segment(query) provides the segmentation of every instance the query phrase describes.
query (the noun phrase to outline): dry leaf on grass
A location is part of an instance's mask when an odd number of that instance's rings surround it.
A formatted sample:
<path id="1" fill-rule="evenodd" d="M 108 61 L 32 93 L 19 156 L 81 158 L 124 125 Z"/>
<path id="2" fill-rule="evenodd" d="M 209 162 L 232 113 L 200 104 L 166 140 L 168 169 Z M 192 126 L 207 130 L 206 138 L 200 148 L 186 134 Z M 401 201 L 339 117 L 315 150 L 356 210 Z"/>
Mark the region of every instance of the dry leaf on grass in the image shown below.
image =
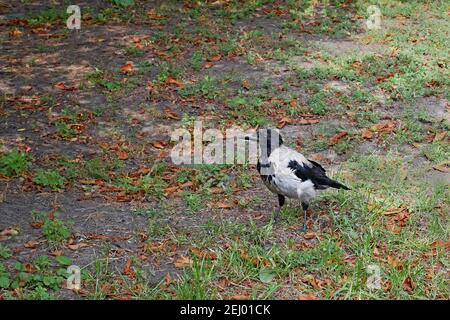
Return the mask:
<path id="1" fill-rule="evenodd" d="M 19 233 L 16 229 L 12 228 L 7 228 L 0 232 L 0 240 L 5 240 L 10 238 L 10 237 L 18 235 Z"/>
<path id="2" fill-rule="evenodd" d="M 348 135 L 348 132 L 344 131 L 337 134 L 330 138 L 329 143 L 330 146 L 337 144 L 339 141 Z"/>
<path id="3" fill-rule="evenodd" d="M 395 128 L 396 127 L 396 123 L 392 121 L 390 122 L 379 123 L 371 126 L 370 129 L 371 131 L 381 133 L 388 133 L 392 132 Z"/>
<path id="4" fill-rule="evenodd" d="M 308 232 L 304 234 L 304 238 L 310 240 L 308 239 L 312 239 L 316 237 L 316 233 L 314 232 Z"/>
<path id="5" fill-rule="evenodd" d="M 250 295 L 246 294 L 240 294 L 236 295 L 230 296 L 225 299 L 229 300 L 248 300 L 250 299 Z"/>
<path id="6" fill-rule="evenodd" d="M 183 86 L 183 82 L 172 77 L 168 77 L 166 81 L 167 84 L 174 85 L 178 87 L 182 87 Z"/>
<path id="7" fill-rule="evenodd" d="M 449 173 L 450 171 L 450 161 L 446 161 L 439 163 L 433 166 L 433 170 L 434 169 L 441 172 L 445 173 Z"/>
<path id="8" fill-rule="evenodd" d="M 219 202 L 214 202 L 216 203 L 209 204 L 210 209 L 211 208 L 224 209 L 230 209 L 234 206 L 233 205 L 229 203 Z"/>
<path id="9" fill-rule="evenodd" d="M 213 260 L 217 259 L 217 254 L 214 252 L 210 251 L 202 250 L 198 248 L 192 248 L 191 251 L 194 255 L 201 259 L 209 259 Z"/>
<path id="10" fill-rule="evenodd" d="M 298 300 L 318 300 L 318 299 L 314 294 L 310 293 L 306 294 L 301 294 L 298 298 Z"/>
<path id="11" fill-rule="evenodd" d="M 130 259 L 128 259 L 125 265 L 123 270 L 123 274 L 129 276 L 131 278 L 133 278 L 135 274 L 133 269 L 132 266 L 132 260 Z"/>
<path id="12" fill-rule="evenodd" d="M 215 194 L 223 193 L 224 191 L 224 189 L 220 187 L 212 187 L 208 190 L 212 193 Z"/>
<path id="13" fill-rule="evenodd" d="M 374 135 L 372 131 L 366 128 L 364 128 L 361 130 L 361 134 L 362 138 L 367 139 L 372 139 Z"/>
<path id="14" fill-rule="evenodd" d="M 217 61 L 221 60 L 222 56 L 221 58 L 221 55 L 218 55 L 214 56 L 207 60 L 214 62 L 218 62 Z"/>
<path id="15" fill-rule="evenodd" d="M 55 83 L 55 87 L 61 90 L 70 91 L 76 90 L 75 89 L 75 87 L 67 87 L 64 82 L 60 82 L 56 84 Z"/>
<path id="16" fill-rule="evenodd" d="M 86 243 L 78 243 L 74 244 L 68 244 L 67 247 L 68 248 L 74 251 L 78 250 L 82 248 L 88 247 L 90 246 Z"/>
<path id="17" fill-rule="evenodd" d="M 278 129 L 282 129 L 287 124 L 291 123 L 291 120 L 288 118 L 283 118 L 279 120 L 277 126 Z"/>
<path id="18" fill-rule="evenodd" d="M 175 267 L 178 268 L 184 268 L 192 265 L 193 263 L 192 259 L 186 256 L 180 256 L 175 262 Z"/>
<path id="19" fill-rule="evenodd" d="M 409 276 L 407 277 L 406 277 L 403 283 L 403 287 L 406 292 L 410 294 L 411 294 L 415 287 L 415 285 L 411 277 Z"/>
<path id="20" fill-rule="evenodd" d="M 127 160 L 129 156 L 127 152 L 125 151 L 117 151 L 117 156 L 119 160 Z"/>
<path id="21" fill-rule="evenodd" d="M 387 258 L 387 263 L 393 267 L 398 270 L 402 270 L 403 266 L 401 260 L 394 256 L 390 256 L 390 254 Z"/>
<path id="22" fill-rule="evenodd" d="M 178 186 L 174 186 L 170 187 L 166 188 L 165 187 L 164 192 L 168 194 L 172 193 L 176 193 L 174 192 L 178 191 Z"/>
<path id="23" fill-rule="evenodd" d="M 433 142 L 440 141 L 442 141 L 445 137 L 447 133 L 448 132 L 442 131 L 444 132 L 437 133 L 434 137 Z"/>
<path id="24" fill-rule="evenodd" d="M 180 120 L 179 116 L 174 112 L 169 109 L 166 109 L 165 112 L 166 117 L 170 119 L 176 120 Z"/>
<path id="25" fill-rule="evenodd" d="M 124 64 L 121 68 L 122 73 L 130 73 L 134 71 L 134 65 L 131 63 L 128 63 Z"/>
<path id="26" fill-rule="evenodd" d="M 165 142 L 159 141 L 154 141 L 150 143 L 152 144 L 151 145 L 156 148 L 159 149 L 164 149 L 167 144 Z"/>
<path id="27" fill-rule="evenodd" d="M 320 120 L 316 119 L 308 119 L 302 118 L 299 120 L 295 122 L 298 124 L 303 125 L 307 125 L 316 124 L 320 122 Z"/>
<path id="28" fill-rule="evenodd" d="M 44 241 L 42 240 L 30 240 L 24 244 L 24 247 L 30 249 L 35 249 L 37 246 L 38 245 Z"/>

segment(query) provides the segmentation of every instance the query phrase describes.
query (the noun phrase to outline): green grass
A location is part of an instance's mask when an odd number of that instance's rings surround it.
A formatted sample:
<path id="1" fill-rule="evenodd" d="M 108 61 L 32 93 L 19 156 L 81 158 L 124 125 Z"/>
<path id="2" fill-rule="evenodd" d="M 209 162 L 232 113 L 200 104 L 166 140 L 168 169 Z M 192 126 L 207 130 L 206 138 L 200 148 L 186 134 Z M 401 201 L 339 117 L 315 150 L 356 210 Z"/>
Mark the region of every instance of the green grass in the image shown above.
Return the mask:
<path id="1" fill-rule="evenodd" d="M 26 153 L 22 152 L 17 149 L 14 149 L 0 156 L 0 174 L 7 176 L 16 176 L 20 174 L 25 171 L 28 167 L 30 158 Z"/>
<path id="2" fill-rule="evenodd" d="M 52 220 L 48 219 L 44 222 L 44 223 L 42 227 L 42 232 L 44 236 L 48 241 L 57 243 L 67 239 L 70 235 L 70 232 L 68 228 L 62 220 L 56 218 Z"/>
<path id="3" fill-rule="evenodd" d="M 6 245 L 0 244 L 0 258 L 3 259 L 7 259 L 11 257 L 12 256 L 11 251 Z"/>
<path id="4" fill-rule="evenodd" d="M 51 7 L 51 8 L 35 13 L 29 15 L 27 18 L 28 23 L 33 26 L 41 25 L 47 23 L 53 23 L 65 21 L 68 17 L 70 15 L 66 13 L 66 7 L 63 8 L 59 7 Z"/>
<path id="5" fill-rule="evenodd" d="M 39 185 L 44 187 L 48 187 L 54 190 L 62 189 L 64 187 L 65 181 L 64 177 L 59 174 L 59 172 L 52 170 L 39 170 L 35 177 L 33 178 L 33 182 Z"/>
<path id="6" fill-rule="evenodd" d="M 218 90 L 216 80 L 208 76 L 206 76 L 192 84 L 189 84 L 183 87 L 178 90 L 179 94 L 183 97 L 194 96 L 202 96 L 212 98 L 216 95 Z"/>
<path id="7" fill-rule="evenodd" d="M 59 244 L 63 241 L 68 239 L 70 235 L 70 230 L 65 222 L 58 218 L 58 214 L 49 214 L 45 212 L 36 211 L 32 211 L 32 218 L 34 223 L 41 226 L 42 234 L 50 243 L 55 244 Z"/>
<path id="8" fill-rule="evenodd" d="M 450 159 L 450 147 L 448 143 L 434 142 L 432 143 L 424 146 L 422 150 L 423 154 L 430 160 L 434 162 L 441 162 L 446 161 Z"/>
<path id="9" fill-rule="evenodd" d="M 71 138 L 75 136 L 76 136 L 77 133 L 76 130 L 72 129 L 69 125 L 62 121 L 59 121 L 55 123 L 55 127 L 58 134 L 65 138 Z"/>
<path id="10" fill-rule="evenodd" d="M 0 290 L 11 289 L 18 291 L 18 296 L 12 296 L 8 290 L 2 296 L 7 299 L 36 300 L 47 300 L 54 299 L 53 293 L 58 290 L 63 283 L 67 279 L 68 275 L 65 266 L 67 265 L 59 263 L 61 257 L 51 258 L 45 255 L 39 255 L 32 261 L 25 263 L 16 261 L 13 268 L 7 268 L 0 262 Z M 70 262 L 71 261 L 66 258 Z"/>

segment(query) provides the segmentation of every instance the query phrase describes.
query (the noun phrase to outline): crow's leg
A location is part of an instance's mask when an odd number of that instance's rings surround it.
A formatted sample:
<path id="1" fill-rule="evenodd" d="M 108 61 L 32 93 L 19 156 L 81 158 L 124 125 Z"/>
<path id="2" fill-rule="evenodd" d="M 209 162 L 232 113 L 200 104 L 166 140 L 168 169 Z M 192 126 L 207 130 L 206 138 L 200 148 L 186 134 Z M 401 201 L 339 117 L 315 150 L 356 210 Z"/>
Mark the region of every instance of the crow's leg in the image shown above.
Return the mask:
<path id="1" fill-rule="evenodd" d="M 285 204 L 285 196 L 278 194 L 278 197 L 279 207 L 275 213 L 274 216 L 274 222 L 277 223 L 279 222 L 280 218 L 280 214 L 282 206 Z"/>
<path id="2" fill-rule="evenodd" d="M 300 230 L 302 231 L 300 232 L 306 232 L 307 228 L 307 211 L 309 207 L 309 204 L 304 202 L 301 202 L 304 216 L 304 221 L 303 226 Z"/>

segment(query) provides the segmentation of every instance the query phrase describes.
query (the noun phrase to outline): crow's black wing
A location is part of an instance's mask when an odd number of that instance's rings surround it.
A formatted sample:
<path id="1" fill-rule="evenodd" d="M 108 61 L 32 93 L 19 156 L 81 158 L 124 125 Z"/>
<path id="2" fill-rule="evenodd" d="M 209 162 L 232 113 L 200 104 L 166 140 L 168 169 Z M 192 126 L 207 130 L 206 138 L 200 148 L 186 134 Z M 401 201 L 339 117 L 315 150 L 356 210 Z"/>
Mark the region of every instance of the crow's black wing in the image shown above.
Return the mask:
<path id="1" fill-rule="evenodd" d="M 294 171 L 295 175 L 303 181 L 311 180 L 314 185 L 315 189 L 326 189 L 326 177 L 322 168 L 313 164 L 311 167 L 305 164 L 301 164 L 295 160 L 290 160 L 288 166 L 289 168 Z"/>
<path id="2" fill-rule="evenodd" d="M 319 168 L 325 173 L 326 171 L 320 164 L 312 160 L 308 159 L 308 161 L 312 163 L 313 165 L 318 167 Z"/>
<path id="3" fill-rule="evenodd" d="M 295 160 L 290 160 L 288 166 L 289 168 L 294 171 L 295 175 L 303 181 L 311 180 L 315 188 L 321 190 L 331 187 L 340 189 L 341 188 L 348 190 L 349 188 L 336 181 L 333 180 L 326 176 L 324 168 L 319 164 L 313 161 L 310 161 L 312 165 L 310 166 L 304 163 L 300 164 Z"/>

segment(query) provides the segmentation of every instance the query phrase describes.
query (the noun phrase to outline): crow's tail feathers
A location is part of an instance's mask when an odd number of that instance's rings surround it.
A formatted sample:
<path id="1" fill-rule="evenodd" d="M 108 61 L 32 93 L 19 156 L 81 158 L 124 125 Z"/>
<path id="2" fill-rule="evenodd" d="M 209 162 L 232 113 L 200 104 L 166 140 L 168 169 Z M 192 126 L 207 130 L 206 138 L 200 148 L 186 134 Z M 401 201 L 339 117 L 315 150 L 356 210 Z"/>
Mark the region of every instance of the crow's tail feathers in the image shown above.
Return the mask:
<path id="1" fill-rule="evenodd" d="M 338 189 L 351 190 L 351 189 L 344 185 L 339 182 L 335 181 L 336 180 L 329 179 L 328 182 L 328 186 Z"/>

